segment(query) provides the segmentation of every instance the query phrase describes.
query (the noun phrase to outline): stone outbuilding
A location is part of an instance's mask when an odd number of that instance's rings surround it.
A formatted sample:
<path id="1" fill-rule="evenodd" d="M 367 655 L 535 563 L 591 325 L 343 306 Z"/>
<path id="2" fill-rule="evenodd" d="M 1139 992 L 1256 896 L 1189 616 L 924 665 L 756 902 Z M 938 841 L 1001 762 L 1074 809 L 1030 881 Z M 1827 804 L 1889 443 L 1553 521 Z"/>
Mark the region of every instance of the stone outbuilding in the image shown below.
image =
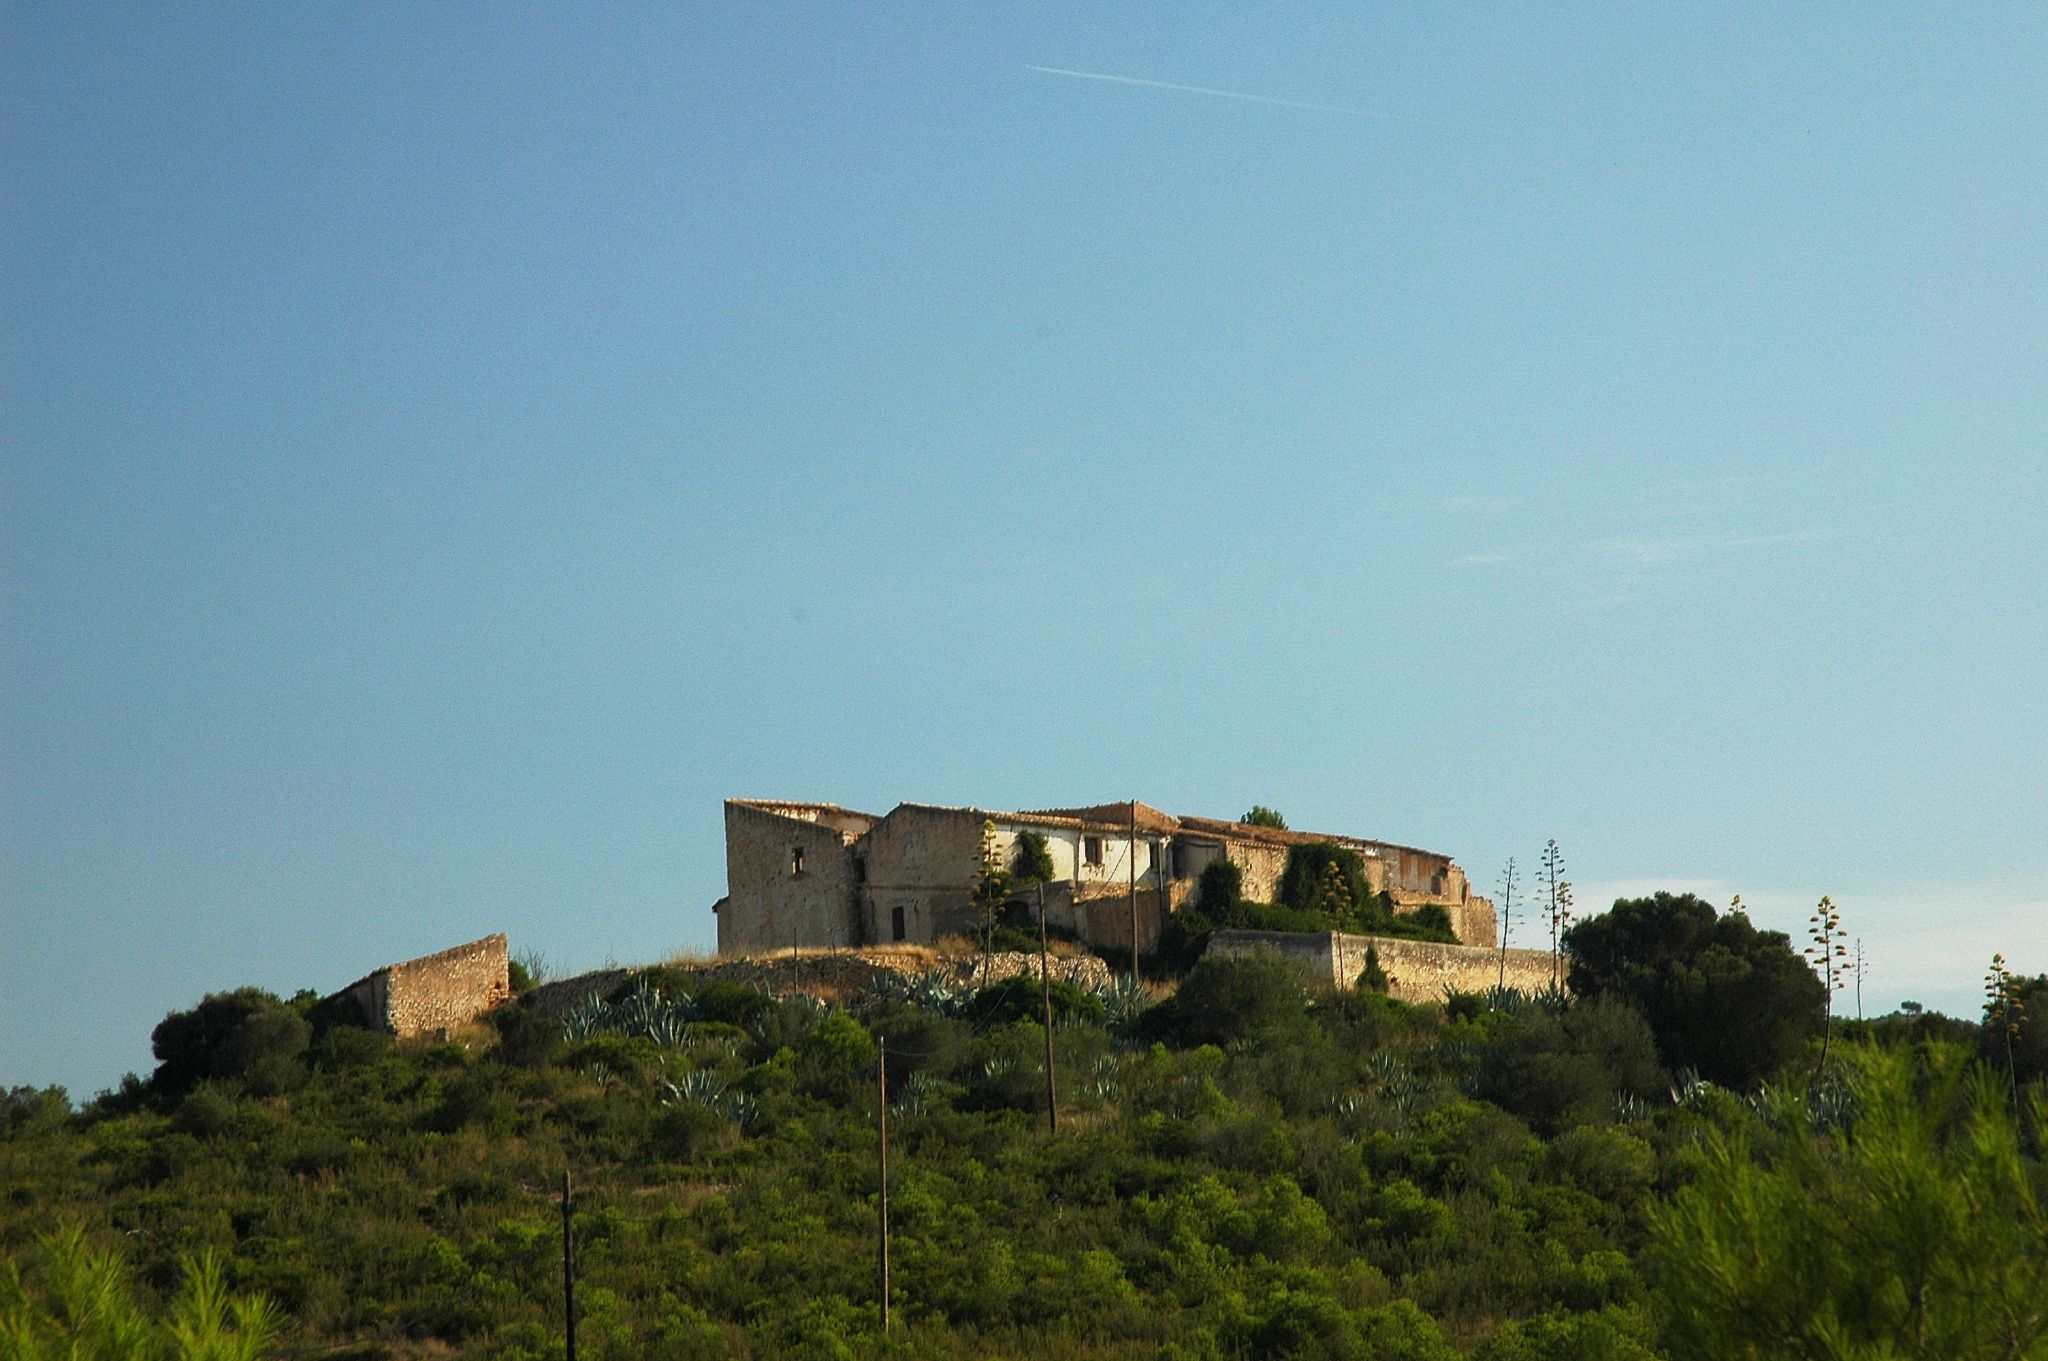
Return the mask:
<path id="1" fill-rule="evenodd" d="M 1271 902 L 1293 846 L 1330 843 L 1360 854 L 1371 892 L 1387 894 L 1398 914 L 1434 904 L 1444 910 L 1460 943 L 1493 946 L 1496 928 L 1493 903 L 1472 893 L 1465 872 L 1446 854 L 1345 835 L 1299 832 L 1218 819 L 1172 815 L 1137 801 L 1019 812 L 902 803 L 882 817 L 821 803 L 733 799 L 725 801 L 728 894 L 715 905 L 721 955 L 800 947 L 854 947 L 897 942 L 924 943 L 973 930 L 983 824 L 994 823 L 997 851 L 1007 867 L 1026 833 L 1044 838 L 1053 873 L 1044 887 L 1048 921 L 1093 946 L 1129 949 L 1134 911 L 1141 950 L 1155 948 L 1167 916 L 1192 900 L 1203 869 L 1220 858 L 1239 866 L 1247 897 Z"/>

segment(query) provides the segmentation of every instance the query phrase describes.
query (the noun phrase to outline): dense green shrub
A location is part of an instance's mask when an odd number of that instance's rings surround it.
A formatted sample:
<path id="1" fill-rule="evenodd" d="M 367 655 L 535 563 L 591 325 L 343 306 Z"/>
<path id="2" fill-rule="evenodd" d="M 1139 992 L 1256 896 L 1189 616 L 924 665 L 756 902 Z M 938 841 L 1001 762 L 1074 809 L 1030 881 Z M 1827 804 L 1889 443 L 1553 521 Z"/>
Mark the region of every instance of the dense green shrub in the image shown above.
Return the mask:
<path id="1" fill-rule="evenodd" d="M 1891 1120 L 1860 1087 L 1755 1107 L 1724 1088 L 1689 1086 L 1668 1097 L 1644 1020 L 1610 998 L 1553 1009 L 1497 998 L 1412 1007 L 1360 989 L 1310 995 L 1283 959 L 1205 961 L 1170 1000 L 1112 1027 L 1076 994 L 1053 1030 L 1060 1128 L 1048 1132 L 1039 992 L 1031 975 L 987 991 L 877 988 L 840 1007 L 798 997 L 731 1003 L 744 1022 L 694 1020 L 672 1043 L 608 1033 L 514 1058 L 516 1021 L 484 1055 L 331 1028 L 315 1041 L 310 1079 L 285 1096 L 256 1096 L 238 1078 L 203 1079 L 170 1105 L 102 1100 L 73 1115 L 61 1098 L 17 1088 L 0 1110 L 0 1264 L 33 1262 L 40 1227 L 78 1217 L 134 1255 L 145 1302 L 176 1290 L 181 1256 L 215 1250 L 234 1289 L 267 1291 L 292 1313 L 278 1354 L 351 1356 L 455 1350 L 487 1359 L 560 1357 L 560 1176 L 575 1177 L 580 1354 L 603 1358 L 817 1355 L 1024 1358 L 1327 1356 L 1636 1361 L 1659 1354 L 1658 1319 L 1685 1309 L 1717 1328 L 1730 1310 L 1680 1282 L 1733 1281 L 1747 1326 L 1782 1309 L 1784 1279 L 1909 1334 L 1890 1287 L 1925 1269 L 1935 1294 L 1978 1299 L 1987 1314 L 2048 1292 L 2025 1274 L 2048 1252 L 2025 1235 L 2048 1177 L 2037 1153 L 1974 1117 L 1963 1064 L 2008 1103 L 2003 1077 L 1942 1038 L 1893 1036 L 1885 1089 L 1926 1107 L 1921 1154 L 1863 1140 Z M 877 1054 L 887 1041 L 895 1325 L 885 1346 L 875 1308 Z M 1721 1218 L 1661 1233 L 1656 1257 L 1644 1257 L 1655 1208 L 1698 1177 Z M 1723 1272 L 1715 1255 L 1761 1224 L 1763 1260 Z M 1717 1355 L 1811 1355 L 1723 1336 Z M 702 991 L 702 974 L 676 970 L 674 998 Z M 1818 1275 L 1860 1271 L 1862 1283 L 1837 1289 Z M 1723 1167 L 1721 1149 L 1750 1149 L 1740 1170 Z M 1846 1225 L 1838 1237 L 1812 1237 L 1828 1215 Z M 1947 1197 L 1986 1207 L 1963 1223 Z M 1812 1249 L 1812 1270 L 1776 1259 Z"/>
<path id="2" fill-rule="evenodd" d="M 1018 974 L 978 990 L 971 1005 L 979 1025 L 996 1026 L 1022 1020 L 1043 1024 L 1045 994 L 1049 991 L 1054 1023 L 1079 1021 L 1100 1026 L 1106 1019 L 1106 1009 L 1101 999 L 1091 990 L 1060 979 L 1054 979 L 1044 988 L 1035 972 Z"/>
<path id="3" fill-rule="evenodd" d="M 0 1139 L 28 1138 L 54 1133 L 72 1116 L 73 1110 L 67 1091 L 59 1086 L 40 1088 L 16 1085 L 0 1096 Z"/>
<path id="4" fill-rule="evenodd" d="M 1186 976 L 1172 1000 L 1157 1008 L 1155 1025 L 1185 1045 L 1222 1044 L 1253 1036 L 1264 1036 L 1279 1041 L 1280 1034 L 1297 1029 L 1307 1018 L 1308 992 L 1299 972 L 1287 961 L 1267 953 L 1240 957 L 1205 958 Z"/>
<path id="5" fill-rule="evenodd" d="M 496 1009 L 489 1018 L 499 1033 L 499 1042 L 494 1054 L 504 1063 L 520 1066 L 536 1066 L 546 1061 L 562 1042 L 563 1030 L 561 1021 L 530 1006 L 511 1005 Z"/>
<path id="6" fill-rule="evenodd" d="M 1554 1132 L 1582 1123 L 1613 1118 L 1617 1095 L 1647 1099 L 1662 1092 L 1667 1084 L 1658 1063 L 1654 1038 L 1644 1020 L 1629 1007 L 1606 998 L 1577 1003 L 1560 1015 L 1535 1007 L 1525 1007 L 1499 1025 L 1480 1068 L 1479 1091 L 1490 1100 L 1525 1119 L 1541 1131 Z"/>

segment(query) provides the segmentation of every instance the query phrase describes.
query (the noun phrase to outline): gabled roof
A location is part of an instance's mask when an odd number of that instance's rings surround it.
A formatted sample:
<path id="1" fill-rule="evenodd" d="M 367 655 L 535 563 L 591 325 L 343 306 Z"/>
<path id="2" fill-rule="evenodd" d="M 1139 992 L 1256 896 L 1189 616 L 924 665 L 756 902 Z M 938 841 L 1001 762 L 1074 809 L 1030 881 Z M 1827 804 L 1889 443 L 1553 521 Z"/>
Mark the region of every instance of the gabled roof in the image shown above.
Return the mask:
<path id="1" fill-rule="evenodd" d="M 1105 825 L 1128 829 L 1134 817 L 1140 830 L 1171 833 L 1180 829 L 1181 820 L 1160 810 L 1135 801 L 1123 801 L 1081 807 L 1026 811 L 1010 815 L 1019 818 L 1058 818 L 1089 825 Z"/>

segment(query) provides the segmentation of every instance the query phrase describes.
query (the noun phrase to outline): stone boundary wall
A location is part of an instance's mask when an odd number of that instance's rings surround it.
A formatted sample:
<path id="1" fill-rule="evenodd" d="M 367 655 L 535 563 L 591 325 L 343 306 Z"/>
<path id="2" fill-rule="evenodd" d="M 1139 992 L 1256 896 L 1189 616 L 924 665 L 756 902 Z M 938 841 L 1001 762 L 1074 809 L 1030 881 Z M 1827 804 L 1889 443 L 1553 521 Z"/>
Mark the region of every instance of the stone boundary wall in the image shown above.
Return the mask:
<path id="1" fill-rule="evenodd" d="M 1390 979 L 1389 995 L 1409 1003 L 1442 1002 L 1447 990 L 1478 993 L 1496 985 L 1502 974 L 1502 953 L 1499 949 L 1340 933 L 1298 933 L 1255 931 L 1217 931 L 1211 935 L 1204 953 L 1228 957 L 1270 952 L 1299 968 L 1315 987 L 1352 986 L 1363 972 L 1369 947 Z M 1551 983 L 1553 966 L 1549 952 L 1512 948 L 1506 951 L 1505 985 L 1533 994 Z"/>
<path id="2" fill-rule="evenodd" d="M 879 973 L 917 974 L 935 970 L 977 988 L 1021 974 L 1036 981 L 1039 956 L 1034 952 L 1001 952 L 987 956 L 942 954 L 922 945 L 832 950 L 805 950 L 794 957 L 784 951 L 673 966 L 705 983 L 726 982 L 760 988 L 779 996 L 799 991 L 841 1003 L 870 986 Z M 611 968 L 541 985 L 521 998 L 521 1003 L 549 1015 L 561 1016 L 593 997 L 606 998 L 628 986 L 637 969 Z M 1053 978 L 1090 988 L 1113 982 L 1115 974 L 1104 961 L 1092 955 L 1052 956 L 1050 963 Z"/>
<path id="3" fill-rule="evenodd" d="M 448 1030 L 467 1023 L 510 997 L 508 939 L 502 932 L 418 958 L 385 966 L 337 994 L 355 1004 L 367 1024 L 403 1037 Z"/>

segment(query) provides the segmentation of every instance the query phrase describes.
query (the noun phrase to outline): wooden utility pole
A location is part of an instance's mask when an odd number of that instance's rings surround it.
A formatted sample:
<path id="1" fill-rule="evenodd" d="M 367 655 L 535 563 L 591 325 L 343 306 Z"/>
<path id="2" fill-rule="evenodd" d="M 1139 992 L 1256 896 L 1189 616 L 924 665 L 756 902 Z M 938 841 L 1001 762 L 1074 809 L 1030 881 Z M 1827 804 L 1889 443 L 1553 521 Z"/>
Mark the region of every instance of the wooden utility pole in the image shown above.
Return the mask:
<path id="1" fill-rule="evenodd" d="M 574 1297 L 574 1275 L 572 1221 L 572 1193 L 570 1173 L 565 1166 L 562 1178 L 563 1276 L 565 1323 L 566 1361 L 576 1361 L 576 1315 Z"/>
<path id="2" fill-rule="evenodd" d="M 1137 813 L 1137 801 L 1133 799 L 1130 805 L 1130 836 L 1128 854 L 1129 907 L 1131 934 L 1131 973 L 1134 986 L 1141 982 L 1139 968 L 1139 953 L 1140 941 L 1136 866 L 1138 818 Z"/>
<path id="3" fill-rule="evenodd" d="M 1041 976 L 1044 1013 L 1045 1047 L 1045 1074 L 1047 1099 L 1048 1132 L 1056 1133 L 1057 1125 L 1053 1035 L 1053 1016 L 1050 998 L 1049 952 L 1044 885 L 1042 881 L 1037 885 L 1038 910 L 1041 941 Z"/>
<path id="4" fill-rule="evenodd" d="M 887 1119 L 886 1042 L 886 1037 L 880 1041 L 878 1068 L 879 1191 L 878 1204 L 880 1312 L 882 1331 L 887 1334 L 890 1324 L 890 1281 L 889 1246 Z"/>

